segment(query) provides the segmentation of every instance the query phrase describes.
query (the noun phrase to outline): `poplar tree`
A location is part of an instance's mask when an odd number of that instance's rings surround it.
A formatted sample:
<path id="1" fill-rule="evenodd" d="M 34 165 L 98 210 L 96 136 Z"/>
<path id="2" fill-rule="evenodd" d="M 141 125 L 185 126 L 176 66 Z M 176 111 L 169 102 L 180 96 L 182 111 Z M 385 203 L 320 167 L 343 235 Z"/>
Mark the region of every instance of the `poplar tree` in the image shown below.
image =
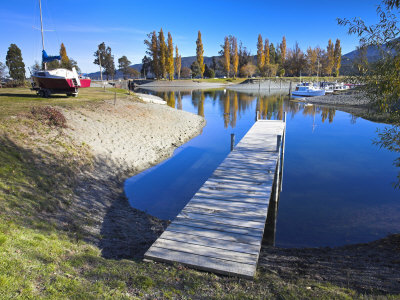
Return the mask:
<path id="1" fill-rule="evenodd" d="M 166 73 L 167 55 L 167 46 L 165 42 L 165 39 L 162 28 L 161 28 L 159 33 L 158 40 L 158 46 L 159 44 L 158 53 L 159 63 L 160 71 L 160 75 L 163 79 L 164 78 L 166 77 Z"/>
<path id="2" fill-rule="evenodd" d="M 265 59 L 265 65 L 269 65 L 270 63 L 270 55 L 269 40 L 267 39 L 265 39 L 264 51 Z"/>
<path id="3" fill-rule="evenodd" d="M 318 55 L 317 48 L 312 49 L 311 47 L 308 47 L 307 52 L 308 74 L 312 76 L 312 75 L 316 73 L 316 66 L 318 58 Z"/>
<path id="4" fill-rule="evenodd" d="M 331 40 L 332 39 L 329 39 L 327 49 L 327 59 L 325 72 L 330 76 L 332 75 L 332 70 L 334 66 L 334 46 Z"/>
<path id="5" fill-rule="evenodd" d="M 224 65 L 224 70 L 226 71 L 227 75 L 227 77 L 229 77 L 230 65 L 230 47 L 229 38 L 227 37 L 225 37 L 224 47 L 223 47 Z"/>
<path id="6" fill-rule="evenodd" d="M 12 78 L 17 81 L 21 81 L 21 82 L 25 80 L 25 65 L 22 58 L 22 54 L 20 48 L 15 44 L 11 44 L 8 49 L 6 57 L 6 64 L 8 68 L 11 79 Z"/>
<path id="7" fill-rule="evenodd" d="M 61 62 L 60 66 L 62 67 L 60 68 L 72 69 L 72 68 L 69 57 L 67 55 L 66 49 L 64 44 L 62 43 L 61 42 L 60 50 Z"/>
<path id="8" fill-rule="evenodd" d="M 178 79 L 180 79 L 181 67 L 181 55 L 179 55 L 178 48 L 178 46 L 176 46 L 175 51 L 176 51 L 175 62 L 175 69 Z"/>
<path id="9" fill-rule="evenodd" d="M 341 65 L 341 48 L 340 41 L 341 40 L 337 39 L 335 44 L 334 51 L 334 67 L 336 78 L 337 76 L 338 78 Z"/>
<path id="10" fill-rule="evenodd" d="M 237 41 L 236 37 L 232 37 L 231 40 L 231 51 L 232 59 L 233 75 L 235 79 L 238 69 L 239 61 L 238 48 Z"/>
<path id="11" fill-rule="evenodd" d="M 276 52 L 275 47 L 273 43 L 271 43 L 269 49 L 269 55 L 270 53 L 269 57 L 270 63 L 273 64 L 277 63 L 276 58 Z"/>
<path id="12" fill-rule="evenodd" d="M 172 80 L 174 79 L 174 56 L 173 58 L 174 52 L 173 44 L 172 37 L 172 36 L 169 31 L 168 34 L 168 42 L 167 61 L 167 71 L 169 79 Z"/>
<path id="13" fill-rule="evenodd" d="M 261 73 L 263 69 L 265 64 L 265 60 L 264 49 L 263 40 L 261 35 L 260 33 L 258 37 L 257 50 L 257 65 L 260 71 Z"/>
<path id="14" fill-rule="evenodd" d="M 201 37 L 201 33 L 202 32 L 198 31 L 198 37 L 196 41 L 196 45 L 197 45 L 196 49 L 197 61 L 201 78 L 203 78 L 204 70 L 205 70 L 204 57 L 204 51 Z"/>
<path id="15" fill-rule="evenodd" d="M 282 64 L 284 64 L 286 59 L 286 40 L 285 36 L 283 36 L 281 46 L 280 44 L 281 56 L 281 60 Z"/>
<path id="16" fill-rule="evenodd" d="M 148 47 L 146 52 L 149 56 L 151 60 L 150 67 L 151 70 L 154 74 L 156 78 L 160 78 L 160 72 L 158 56 L 158 43 L 157 36 L 155 30 L 147 35 L 148 39 L 144 40 L 144 44 Z"/>

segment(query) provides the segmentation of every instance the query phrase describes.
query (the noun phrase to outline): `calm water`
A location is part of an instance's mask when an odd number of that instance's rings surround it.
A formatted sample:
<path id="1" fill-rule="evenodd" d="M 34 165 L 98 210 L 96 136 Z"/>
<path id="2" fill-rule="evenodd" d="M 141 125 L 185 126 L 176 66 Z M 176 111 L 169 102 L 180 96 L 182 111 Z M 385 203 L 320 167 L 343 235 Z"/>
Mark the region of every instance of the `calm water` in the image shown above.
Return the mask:
<path id="1" fill-rule="evenodd" d="M 283 186 L 278 209 L 276 231 L 276 246 L 292 247 L 307 246 L 334 246 L 348 243 L 367 242 L 384 236 L 390 233 L 400 232 L 400 190 L 392 188 L 399 171 L 393 164 L 398 155 L 373 144 L 372 141 L 377 138 L 376 129 L 383 129 L 386 125 L 371 122 L 337 110 L 308 106 L 290 101 L 285 95 L 263 95 L 220 90 L 215 91 L 171 92 L 151 92 L 165 98 L 170 106 L 204 116 L 208 123 L 200 135 L 176 150 L 174 156 L 161 164 L 125 181 L 125 191 L 132 206 L 162 219 L 173 219 L 180 211 L 229 153 L 230 147 L 230 134 L 234 132 L 237 144 L 254 123 L 257 109 L 264 119 L 280 119 L 284 111 L 288 112 L 287 119 L 287 132 Z"/>

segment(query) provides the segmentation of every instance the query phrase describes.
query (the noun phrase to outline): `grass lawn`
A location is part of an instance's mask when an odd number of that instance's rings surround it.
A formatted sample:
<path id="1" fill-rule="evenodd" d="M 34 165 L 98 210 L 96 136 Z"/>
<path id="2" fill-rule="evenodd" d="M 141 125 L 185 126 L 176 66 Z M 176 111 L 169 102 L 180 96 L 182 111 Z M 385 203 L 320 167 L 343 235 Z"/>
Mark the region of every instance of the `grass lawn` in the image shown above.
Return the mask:
<path id="1" fill-rule="evenodd" d="M 32 106 L 48 105 L 63 106 L 95 105 L 97 101 L 104 99 L 112 99 L 113 95 L 100 89 L 81 89 L 78 98 L 69 98 L 62 96 L 46 99 L 36 97 L 34 93 L 26 89 L 0 89 L 0 299 L 20 298 L 25 299 L 141 299 L 145 298 L 154 299 L 198 298 L 211 299 L 263 299 L 267 298 L 290 299 L 341 299 L 364 298 L 353 290 L 335 286 L 325 282 L 318 282 L 304 279 L 284 280 L 277 275 L 260 269 L 254 281 L 246 280 L 197 271 L 178 265 L 170 265 L 130 260 L 115 260 L 103 258 L 99 248 L 84 241 L 77 228 L 71 227 L 67 230 L 61 230 L 59 224 L 53 220 L 53 216 L 59 212 L 60 208 L 67 209 L 74 192 L 78 171 L 90 167 L 91 161 L 90 150 L 84 144 L 80 145 L 75 144 L 57 128 L 52 128 L 28 115 Z M 122 92 L 117 91 L 120 97 L 125 97 Z"/>

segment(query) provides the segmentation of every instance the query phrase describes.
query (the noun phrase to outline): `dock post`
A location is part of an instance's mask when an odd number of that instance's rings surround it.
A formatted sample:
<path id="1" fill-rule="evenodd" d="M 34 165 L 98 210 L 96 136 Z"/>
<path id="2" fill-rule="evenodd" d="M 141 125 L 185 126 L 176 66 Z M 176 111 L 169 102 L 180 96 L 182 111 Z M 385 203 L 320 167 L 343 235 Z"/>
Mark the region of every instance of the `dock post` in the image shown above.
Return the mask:
<path id="1" fill-rule="evenodd" d="M 114 107 L 116 105 L 117 95 L 116 91 L 114 94 Z"/>
<path id="2" fill-rule="evenodd" d="M 274 190 L 274 199 L 275 203 L 277 203 L 279 198 L 280 188 L 280 179 L 281 161 L 281 145 L 282 137 L 281 135 L 277 135 L 277 149 L 278 155 L 276 168 L 274 184 L 275 185 Z"/>
<path id="3" fill-rule="evenodd" d="M 271 79 L 269 79 L 269 93 L 271 90 Z"/>
<path id="4" fill-rule="evenodd" d="M 282 137 L 282 135 L 277 135 L 277 138 L 276 151 L 279 151 L 279 148 L 281 143 Z"/>
<path id="5" fill-rule="evenodd" d="M 233 151 L 235 140 L 235 134 L 233 133 L 231 133 L 231 145 L 230 150 Z"/>
<path id="6" fill-rule="evenodd" d="M 292 81 L 290 81 L 289 92 L 289 96 L 291 96 L 292 92 Z"/>
<path id="7" fill-rule="evenodd" d="M 260 120 L 259 119 L 259 112 L 257 109 L 256 114 L 256 121 Z"/>
<path id="8" fill-rule="evenodd" d="M 284 160 L 285 151 L 286 133 L 286 112 L 284 112 L 283 117 L 283 121 L 285 124 L 284 130 L 283 131 L 282 142 L 282 146 L 281 163 L 281 167 L 280 176 L 281 174 L 280 183 L 280 191 L 282 191 L 283 180 L 283 176 Z"/>

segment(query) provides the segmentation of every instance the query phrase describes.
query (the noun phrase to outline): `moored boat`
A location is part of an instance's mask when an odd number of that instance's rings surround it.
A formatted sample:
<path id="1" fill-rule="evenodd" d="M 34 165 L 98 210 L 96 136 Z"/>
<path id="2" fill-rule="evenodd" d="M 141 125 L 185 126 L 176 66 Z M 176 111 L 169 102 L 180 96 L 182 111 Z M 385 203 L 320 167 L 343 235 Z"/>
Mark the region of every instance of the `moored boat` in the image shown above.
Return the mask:
<path id="1" fill-rule="evenodd" d="M 307 97 L 320 96 L 325 95 L 325 90 L 314 87 L 311 83 L 303 83 L 298 85 L 297 85 L 295 90 L 292 93 L 293 96 Z"/>

